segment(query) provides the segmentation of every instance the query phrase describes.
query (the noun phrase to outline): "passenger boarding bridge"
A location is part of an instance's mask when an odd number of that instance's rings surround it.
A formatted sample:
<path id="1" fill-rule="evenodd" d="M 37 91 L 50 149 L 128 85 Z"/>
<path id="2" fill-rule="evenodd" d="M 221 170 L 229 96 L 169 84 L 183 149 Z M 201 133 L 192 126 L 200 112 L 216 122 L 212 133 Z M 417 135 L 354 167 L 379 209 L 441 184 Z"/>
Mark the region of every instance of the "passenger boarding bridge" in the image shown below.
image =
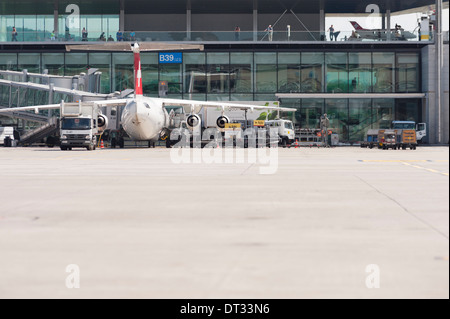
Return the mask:
<path id="1" fill-rule="evenodd" d="M 0 108 L 11 108 L 55 104 L 61 103 L 61 101 L 68 102 L 102 100 L 116 98 L 120 98 L 132 93 L 132 90 L 127 90 L 121 93 L 105 94 L 100 94 L 100 80 L 102 73 L 95 69 L 90 69 L 88 73 L 84 73 L 74 76 L 59 76 L 49 75 L 46 71 L 42 74 L 28 73 L 26 69 L 22 72 L 10 71 L 0 71 Z M 14 112 L 2 114 L 6 117 L 0 117 L 0 126 L 14 126 L 21 135 L 20 143 L 23 145 L 28 145 L 40 140 L 57 132 L 59 123 L 58 120 L 59 111 L 53 110 L 43 111 L 36 114 L 28 112 Z"/>

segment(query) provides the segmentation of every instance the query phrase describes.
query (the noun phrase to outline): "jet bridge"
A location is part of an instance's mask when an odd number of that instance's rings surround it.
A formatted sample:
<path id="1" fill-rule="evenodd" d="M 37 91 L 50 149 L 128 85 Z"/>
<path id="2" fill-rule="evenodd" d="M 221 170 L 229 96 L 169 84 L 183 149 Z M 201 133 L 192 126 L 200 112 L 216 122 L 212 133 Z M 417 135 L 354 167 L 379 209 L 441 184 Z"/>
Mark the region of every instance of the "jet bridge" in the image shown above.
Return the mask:
<path id="1" fill-rule="evenodd" d="M 0 108 L 18 108 L 28 106 L 35 106 L 61 103 L 61 101 L 68 102 L 75 102 L 79 101 L 83 102 L 121 98 L 131 94 L 133 90 L 127 90 L 121 93 L 103 94 L 98 93 L 100 86 L 100 79 L 101 73 L 95 69 L 91 69 L 87 74 L 83 73 L 72 77 L 62 76 L 54 76 L 46 74 L 36 74 L 28 73 L 26 69 L 22 72 L 10 71 L 0 71 Z M 0 119 L 0 123 L 10 126 L 15 126 L 21 135 L 21 139 L 20 143 L 23 145 L 30 145 L 57 133 L 58 127 L 59 110 L 50 110 L 37 113 L 23 112 L 19 112 L 3 113 Z M 115 125 L 120 125 L 116 120 Z"/>

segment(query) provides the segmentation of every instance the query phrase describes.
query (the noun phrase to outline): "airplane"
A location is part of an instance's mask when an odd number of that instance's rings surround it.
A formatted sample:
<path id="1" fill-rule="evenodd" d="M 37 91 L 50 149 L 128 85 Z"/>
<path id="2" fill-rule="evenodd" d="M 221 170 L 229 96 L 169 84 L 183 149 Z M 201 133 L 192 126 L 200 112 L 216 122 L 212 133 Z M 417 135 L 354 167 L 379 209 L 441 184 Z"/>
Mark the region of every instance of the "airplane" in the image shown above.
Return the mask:
<path id="1" fill-rule="evenodd" d="M 381 29 L 367 29 L 363 28 L 360 24 L 354 21 L 350 21 L 350 22 L 355 30 L 356 36 L 361 40 L 365 39 L 376 40 L 381 40 L 386 41 L 388 37 L 388 31 Z M 396 28 L 390 30 L 391 38 L 393 41 L 397 40 L 401 40 L 405 41 L 411 39 L 417 39 L 417 36 L 411 32 L 405 30 L 398 25 L 396 25 Z M 354 38 L 353 33 L 350 39 Z"/>
<path id="2" fill-rule="evenodd" d="M 122 112 L 121 123 L 124 130 L 133 140 L 155 142 L 161 139 L 167 139 L 170 135 L 170 116 L 165 107 L 166 106 L 182 107 L 187 115 L 186 121 L 187 125 L 190 129 L 201 127 L 201 118 L 199 115 L 203 108 L 208 108 L 221 109 L 222 115 L 217 119 L 216 123 L 217 127 L 223 129 L 231 121 L 229 117 L 224 114 L 228 111 L 235 110 L 253 111 L 257 110 L 295 112 L 295 109 L 287 108 L 264 106 L 259 106 L 247 104 L 237 104 L 229 102 L 206 102 L 200 101 L 145 97 L 143 93 L 143 87 L 141 63 L 141 50 L 139 44 L 135 43 L 130 49 L 134 54 L 134 97 L 109 100 L 95 101 L 90 102 L 102 107 L 124 107 Z M 51 104 L 53 105 L 34 106 L 0 109 L 0 114 L 5 113 L 19 111 L 32 111 L 39 112 L 40 110 L 61 109 L 61 104 Z M 127 51 L 126 44 L 118 44 L 120 51 Z M 96 49 L 105 50 L 104 46 L 95 48 Z M 164 47 L 158 46 L 158 52 Z M 72 46 L 71 50 L 77 49 Z M 111 45 L 107 48 L 112 49 Z M 86 47 L 83 49 L 90 49 Z"/>

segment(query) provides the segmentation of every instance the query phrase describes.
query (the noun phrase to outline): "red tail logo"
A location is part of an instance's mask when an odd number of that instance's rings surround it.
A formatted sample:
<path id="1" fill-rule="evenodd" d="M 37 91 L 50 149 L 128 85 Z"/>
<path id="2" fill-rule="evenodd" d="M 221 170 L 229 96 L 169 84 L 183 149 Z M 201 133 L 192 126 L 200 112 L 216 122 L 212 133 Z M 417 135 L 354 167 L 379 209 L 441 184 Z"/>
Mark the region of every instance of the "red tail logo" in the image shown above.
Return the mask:
<path id="1" fill-rule="evenodd" d="M 350 21 L 350 22 L 356 31 L 357 30 L 365 30 L 365 29 L 361 27 L 358 23 L 354 21 Z"/>
<path id="2" fill-rule="evenodd" d="M 139 45 L 137 43 L 133 46 L 134 58 L 134 66 L 135 86 L 135 95 L 143 95 L 143 85 L 142 78 L 141 61 Z"/>

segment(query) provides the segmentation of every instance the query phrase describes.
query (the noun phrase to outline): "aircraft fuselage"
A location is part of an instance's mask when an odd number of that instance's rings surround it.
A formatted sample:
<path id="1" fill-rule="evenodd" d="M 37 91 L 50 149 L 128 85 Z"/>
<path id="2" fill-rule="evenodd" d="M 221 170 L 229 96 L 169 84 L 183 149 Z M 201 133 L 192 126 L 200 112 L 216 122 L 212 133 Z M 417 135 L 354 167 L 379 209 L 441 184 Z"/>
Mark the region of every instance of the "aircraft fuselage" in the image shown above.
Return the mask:
<path id="1" fill-rule="evenodd" d="M 133 140 L 144 141 L 154 141 L 158 140 L 163 129 L 168 126 L 168 114 L 163 105 L 154 99 L 138 96 L 134 99 L 128 100 L 123 110 L 121 122 L 124 129 Z"/>

